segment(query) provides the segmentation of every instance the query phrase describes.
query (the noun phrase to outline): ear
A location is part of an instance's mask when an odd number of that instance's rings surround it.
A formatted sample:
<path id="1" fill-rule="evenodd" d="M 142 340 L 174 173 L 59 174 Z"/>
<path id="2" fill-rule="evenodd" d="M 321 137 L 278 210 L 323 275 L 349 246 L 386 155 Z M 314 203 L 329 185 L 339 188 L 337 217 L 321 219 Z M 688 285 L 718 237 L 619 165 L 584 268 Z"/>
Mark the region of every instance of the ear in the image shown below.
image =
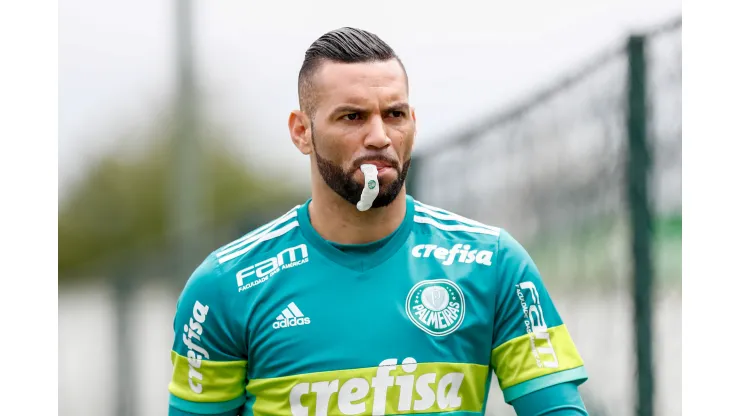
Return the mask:
<path id="1" fill-rule="evenodd" d="M 415 107 L 411 107 L 410 113 L 411 111 L 411 117 L 414 123 L 414 139 L 416 138 L 417 132 L 417 120 L 415 112 Z"/>
<path id="2" fill-rule="evenodd" d="M 303 112 L 299 110 L 293 110 L 290 115 L 288 122 L 289 130 L 293 143 L 299 151 L 305 155 L 312 154 L 311 127 L 309 117 Z"/>

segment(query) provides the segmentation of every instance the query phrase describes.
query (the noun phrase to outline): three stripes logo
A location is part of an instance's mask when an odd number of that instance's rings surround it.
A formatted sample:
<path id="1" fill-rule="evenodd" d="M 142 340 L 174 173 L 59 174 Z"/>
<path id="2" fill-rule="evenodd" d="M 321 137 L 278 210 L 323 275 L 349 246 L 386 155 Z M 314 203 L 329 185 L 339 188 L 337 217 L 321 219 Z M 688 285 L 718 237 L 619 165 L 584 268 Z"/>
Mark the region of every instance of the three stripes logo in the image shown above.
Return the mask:
<path id="1" fill-rule="evenodd" d="M 223 247 L 216 255 L 220 264 L 230 261 L 246 254 L 263 242 L 279 237 L 289 232 L 300 225 L 296 218 L 298 206 L 295 207 L 279 218 L 236 240 Z"/>
<path id="2" fill-rule="evenodd" d="M 293 301 L 276 317 L 276 319 L 272 326 L 276 329 L 298 326 L 306 325 L 310 324 L 310 318 L 305 316 Z"/>

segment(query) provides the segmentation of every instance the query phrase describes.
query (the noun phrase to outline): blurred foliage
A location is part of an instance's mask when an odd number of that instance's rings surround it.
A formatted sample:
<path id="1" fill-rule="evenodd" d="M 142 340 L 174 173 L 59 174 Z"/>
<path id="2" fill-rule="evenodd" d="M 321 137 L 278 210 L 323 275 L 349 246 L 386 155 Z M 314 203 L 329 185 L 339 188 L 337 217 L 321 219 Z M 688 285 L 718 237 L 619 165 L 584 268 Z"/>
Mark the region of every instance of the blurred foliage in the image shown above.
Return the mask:
<path id="1" fill-rule="evenodd" d="M 84 275 L 87 269 L 121 257 L 134 256 L 143 249 L 149 252 L 165 250 L 178 236 L 172 234 L 171 212 L 174 198 L 174 146 L 178 145 L 173 133 L 172 123 L 159 121 L 142 136 L 134 133 L 120 138 L 121 147 L 100 158 L 83 180 L 76 184 L 60 202 L 59 217 L 59 276 L 60 282 Z M 226 134 L 219 132 L 211 126 L 204 126 L 199 142 L 202 194 L 197 233 L 204 236 L 224 227 L 234 229 L 244 225 L 246 217 L 255 212 L 274 212 L 300 199 L 295 191 L 286 187 L 277 172 L 269 171 L 269 179 L 252 170 L 228 148 Z M 138 147 L 132 146 L 133 142 L 146 144 Z"/>

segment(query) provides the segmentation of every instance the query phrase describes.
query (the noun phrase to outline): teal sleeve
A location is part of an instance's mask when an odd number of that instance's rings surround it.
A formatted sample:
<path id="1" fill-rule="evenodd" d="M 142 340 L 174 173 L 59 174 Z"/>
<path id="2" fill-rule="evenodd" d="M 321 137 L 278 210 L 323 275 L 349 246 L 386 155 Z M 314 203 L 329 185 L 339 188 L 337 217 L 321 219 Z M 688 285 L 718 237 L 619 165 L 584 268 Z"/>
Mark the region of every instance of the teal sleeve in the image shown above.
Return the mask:
<path id="1" fill-rule="evenodd" d="M 550 386 L 575 381 L 580 384 L 587 378 L 583 361 L 567 328 L 560 315 L 540 273 L 533 260 L 521 244 L 505 231 L 501 230 L 496 254 L 497 284 L 499 289 L 496 295 L 495 323 L 490 363 L 497 377 L 507 404 L 520 397 Z"/>
<path id="2" fill-rule="evenodd" d="M 554 385 L 522 396 L 512 401 L 512 404 L 518 416 L 588 416 L 588 413 L 581 397 L 576 383 L 570 382 Z"/>
<path id="3" fill-rule="evenodd" d="M 246 323 L 240 321 L 239 316 L 243 315 L 234 299 L 230 276 L 223 273 L 214 256 L 210 256 L 196 270 L 187 282 L 178 301 L 174 321 L 174 339 L 171 355 L 173 372 L 169 387 L 169 408 L 193 414 L 215 415 L 226 414 L 242 407 L 246 400 L 247 345 L 246 338 Z"/>

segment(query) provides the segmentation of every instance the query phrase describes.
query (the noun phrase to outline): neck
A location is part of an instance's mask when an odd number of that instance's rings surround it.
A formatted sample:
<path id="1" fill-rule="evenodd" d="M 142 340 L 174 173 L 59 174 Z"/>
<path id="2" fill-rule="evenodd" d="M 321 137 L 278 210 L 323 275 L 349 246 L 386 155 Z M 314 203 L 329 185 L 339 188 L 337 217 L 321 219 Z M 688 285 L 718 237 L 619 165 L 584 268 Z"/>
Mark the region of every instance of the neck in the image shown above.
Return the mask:
<path id="1" fill-rule="evenodd" d="M 367 211 L 361 212 L 353 205 L 342 198 L 325 185 L 313 188 L 312 199 L 308 208 L 312 226 L 323 239 L 341 244 L 363 244 L 379 240 L 393 233 L 402 223 L 406 214 L 406 196 L 405 185 L 391 204 L 382 208 L 372 208 Z"/>

